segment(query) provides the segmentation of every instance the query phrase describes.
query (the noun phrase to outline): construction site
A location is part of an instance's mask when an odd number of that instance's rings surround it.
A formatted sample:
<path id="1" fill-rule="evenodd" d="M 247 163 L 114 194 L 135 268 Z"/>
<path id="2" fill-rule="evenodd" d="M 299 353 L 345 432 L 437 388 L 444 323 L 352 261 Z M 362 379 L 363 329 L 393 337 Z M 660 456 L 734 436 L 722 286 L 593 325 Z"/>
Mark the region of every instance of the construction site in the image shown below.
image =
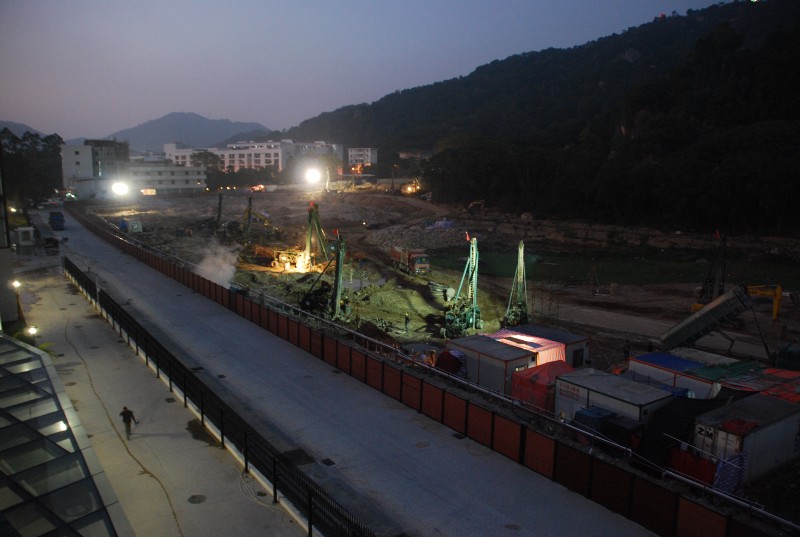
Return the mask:
<path id="1" fill-rule="evenodd" d="M 403 367 L 442 371 L 453 384 L 491 397 L 494 404 L 510 404 L 541 419 L 571 430 L 564 438 L 579 445 L 599 441 L 642 460 L 725 494 L 736 493 L 788 520 L 798 520 L 792 485 L 800 470 L 792 439 L 800 425 L 797 388 L 800 377 L 800 307 L 797 294 L 798 243 L 789 238 L 732 239 L 719 233 L 624 228 L 576 222 L 555 222 L 493 210 L 480 200 L 459 207 L 435 202 L 413 189 L 409 193 L 376 185 L 360 189 L 233 191 L 189 197 L 153 197 L 99 204 L 84 201 L 65 208 L 74 216 L 100 218 L 91 222 L 154 258 L 227 289 L 225 302 L 293 312 L 310 323 L 377 343 Z M 55 237 L 68 242 L 69 225 Z M 311 349 L 313 337 L 297 344 Z"/>
<path id="2" fill-rule="evenodd" d="M 216 283 L 251 293 L 262 293 L 340 323 L 376 339 L 400 347 L 420 343 L 442 348 L 445 340 L 528 323 L 569 330 L 589 337 L 593 367 L 607 370 L 620 360 L 627 339 L 633 354 L 653 347 L 652 339 L 624 329 L 596 328 L 590 320 L 577 326 L 565 317 L 566 307 L 579 307 L 602 317 L 605 312 L 615 312 L 679 323 L 696 311 L 700 302 L 707 303 L 743 280 L 725 279 L 719 236 L 537 220 L 530 214 L 514 215 L 493 210 L 481 200 L 460 207 L 438 204 L 419 194 L 417 182 L 407 189 L 376 185 L 338 190 L 275 189 L 271 191 L 228 191 L 196 197 L 167 198 L 145 197 L 91 208 L 110 224 L 125 229 L 134 240 L 180 261 Z M 800 256 L 796 243 L 788 239 L 731 240 L 726 248 L 747 253 L 747 261 L 738 261 L 738 267 L 758 272 L 753 316 L 741 316 L 736 327 L 739 333 L 762 340 L 770 352 L 800 337 L 799 310 L 789 277 L 774 269 L 774 259 L 782 255 L 789 275 Z M 762 263 L 772 262 L 775 281 L 764 284 Z M 745 358 L 768 361 L 766 352 Z"/>

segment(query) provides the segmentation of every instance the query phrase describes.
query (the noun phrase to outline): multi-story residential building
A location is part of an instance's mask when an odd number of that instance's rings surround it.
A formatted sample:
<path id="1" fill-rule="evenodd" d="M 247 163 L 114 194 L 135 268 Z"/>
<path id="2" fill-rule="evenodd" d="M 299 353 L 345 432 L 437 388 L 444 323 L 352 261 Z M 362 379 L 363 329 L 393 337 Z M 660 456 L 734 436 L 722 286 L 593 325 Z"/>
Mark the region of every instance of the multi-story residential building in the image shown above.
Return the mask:
<path id="1" fill-rule="evenodd" d="M 429 150 L 422 150 L 416 149 L 414 150 L 406 150 L 400 151 L 398 155 L 400 160 L 410 160 L 418 162 L 424 160 L 428 160 L 432 157 L 433 152 Z"/>
<path id="2" fill-rule="evenodd" d="M 130 156 L 128 143 L 109 140 L 96 140 L 86 139 L 83 145 L 64 145 L 61 150 L 62 164 L 62 185 L 67 190 L 75 190 L 75 182 L 84 179 L 109 179 L 126 175 Z"/>
<path id="3" fill-rule="evenodd" d="M 351 167 L 357 166 L 362 167 L 377 164 L 378 160 L 378 148 L 348 148 L 348 166 Z"/>
<path id="4" fill-rule="evenodd" d="M 86 140 L 83 145 L 64 145 L 61 150 L 63 183 L 65 189 L 73 191 L 79 199 L 104 199 L 113 197 L 112 185 L 119 182 L 127 185 L 129 192 L 139 195 L 156 195 L 201 192 L 206 190 L 206 180 L 205 169 L 201 167 L 180 166 L 162 159 L 153 161 L 138 160 L 131 161 L 127 143 L 104 140 Z"/>
<path id="5" fill-rule="evenodd" d="M 146 161 L 131 163 L 129 169 L 129 178 L 130 188 L 143 195 L 157 195 L 182 194 L 202 192 L 206 190 L 206 177 L 205 168 L 197 166 L 179 166 L 165 160 L 160 161 Z"/>
<path id="6" fill-rule="evenodd" d="M 223 169 L 235 171 L 242 169 L 258 169 L 271 168 L 276 172 L 282 171 L 285 167 L 288 160 L 295 156 L 308 155 L 335 155 L 341 160 L 343 156 L 343 148 L 337 144 L 332 144 L 323 141 L 309 142 L 296 142 L 292 140 L 256 142 L 251 141 L 229 144 L 224 148 L 209 147 L 205 148 L 197 148 L 183 147 L 179 144 L 173 143 L 164 144 L 164 152 L 167 159 L 179 165 L 190 165 L 192 161 L 192 155 L 201 152 L 208 152 L 220 157 Z"/>

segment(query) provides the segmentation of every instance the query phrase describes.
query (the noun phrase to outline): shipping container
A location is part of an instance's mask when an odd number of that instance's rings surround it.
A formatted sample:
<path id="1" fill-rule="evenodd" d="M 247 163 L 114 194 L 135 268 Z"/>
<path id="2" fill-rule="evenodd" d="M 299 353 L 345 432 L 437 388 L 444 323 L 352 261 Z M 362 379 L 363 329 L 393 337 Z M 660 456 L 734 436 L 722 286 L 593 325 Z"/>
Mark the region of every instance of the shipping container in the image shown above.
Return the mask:
<path id="1" fill-rule="evenodd" d="M 761 394 L 757 394 L 736 401 L 696 417 L 693 444 L 705 458 L 723 460 L 744 455 L 741 459 L 741 481 L 747 483 L 766 474 L 800 455 L 800 405 L 781 399 Z"/>
<path id="2" fill-rule="evenodd" d="M 551 362 L 565 362 L 566 355 L 564 344 L 536 336 L 526 334 L 515 329 L 501 329 L 500 331 L 490 334 L 485 334 L 489 337 L 508 345 L 515 346 L 528 351 L 536 353 L 536 367 Z"/>
<path id="3" fill-rule="evenodd" d="M 571 367 L 578 368 L 591 364 L 589 353 L 589 338 L 586 336 L 530 324 L 514 326 L 514 331 L 564 345 L 565 360 Z"/>
<path id="4" fill-rule="evenodd" d="M 704 399 L 712 397 L 713 381 L 693 376 L 690 372 L 703 367 L 698 362 L 663 352 L 657 351 L 631 358 L 628 363 L 628 370 L 632 372 L 636 381 L 652 381 L 678 388 L 688 389 L 688 396 Z"/>
<path id="5" fill-rule="evenodd" d="M 676 356 L 685 358 L 702 364 L 711 366 L 729 364 L 738 362 L 738 360 L 736 359 L 708 352 L 693 348 L 680 347 L 678 348 L 670 349 L 669 354 Z"/>
<path id="6" fill-rule="evenodd" d="M 642 423 L 648 423 L 654 411 L 670 402 L 673 398 L 670 393 L 647 385 L 594 369 L 583 369 L 557 377 L 556 386 L 556 398 L 555 411 L 557 415 L 572 420 L 579 409 L 594 406 L 600 407 L 622 416 L 628 417 Z"/>
<path id="7" fill-rule="evenodd" d="M 515 371 L 522 371 L 535 366 L 537 356 L 536 352 L 501 342 L 484 335 L 476 335 L 451 340 L 446 343 L 447 348 L 459 351 L 466 357 L 466 378 L 471 382 L 492 391 L 511 395 L 512 375 Z"/>

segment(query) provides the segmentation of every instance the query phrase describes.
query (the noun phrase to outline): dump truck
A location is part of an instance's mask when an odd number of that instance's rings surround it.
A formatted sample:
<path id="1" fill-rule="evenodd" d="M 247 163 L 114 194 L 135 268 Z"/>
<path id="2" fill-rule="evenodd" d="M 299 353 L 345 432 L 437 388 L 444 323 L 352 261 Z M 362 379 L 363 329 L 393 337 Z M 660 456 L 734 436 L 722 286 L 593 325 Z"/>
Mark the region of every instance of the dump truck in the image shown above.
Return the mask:
<path id="1" fill-rule="evenodd" d="M 430 272 L 430 265 L 427 253 L 422 249 L 410 249 L 396 246 L 391 249 L 391 255 L 394 267 L 410 274 L 424 274 Z"/>

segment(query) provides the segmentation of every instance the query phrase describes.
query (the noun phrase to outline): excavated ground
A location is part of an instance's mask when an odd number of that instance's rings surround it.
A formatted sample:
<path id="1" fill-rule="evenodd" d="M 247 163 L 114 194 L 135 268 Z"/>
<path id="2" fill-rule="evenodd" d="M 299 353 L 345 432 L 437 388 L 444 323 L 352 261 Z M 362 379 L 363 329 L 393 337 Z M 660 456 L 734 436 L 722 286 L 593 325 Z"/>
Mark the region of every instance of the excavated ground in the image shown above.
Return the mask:
<path id="1" fill-rule="evenodd" d="M 224 285 L 230 282 L 292 303 L 323 307 L 333 281 L 333 269 L 320 263 L 312 273 L 303 274 L 271 263 L 279 250 L 303 250 L 306 241 L 310 202 L 318 207 L 319 220 L 330 242 L 338 233 L 346 242 L 348 261 L 343 271 L 344 298 L 347 306 L 343 321 L 376 338 L 401 345 L 415 342 L 440 343 L 447 289 L 459 289 L 469 251 L 466 233 L 478 238 L 481 265 L 501 252 L 512 259 L 506 277 L 484 275 L 481 267 L 478 285 L 483 331 L 497 331 L 508 304 L 519 241 L 524 238 L 527 252 L 533 250 L 544 268 L 550 256 L 585 258 L 604 252 L 627 256 L 644 267 L 648 256 L 667 255 L 671 262 L 682 261 L 697 274 L 699 262 L 706 266 L 716 247 L 715 236 L 573 223 L 534 220 L 529 214 L 515 215 L 490 211 L 474 215 L 462 209 L 374 189 L 345 192 L 282 191 L 258 193 L 229 191 L 197 197 L 163 198 L 142 198 L 134 204 L 94 207 L 95 211 L 112 223 L 140 221 L 142 231 L 133 234 L 139 240 L 163 252 L 198 266 L 205 276 Z M 676 322 L 688 317 L 702 280 L 659 282 L 658 259 L 651 282 L 610 284 L 595 277 L 565 278 L 558 274 L 547 279 L 529 278 L 528 291 L 533 300 L 537 324 L 556 326 L 590 336 L 597 367 L 609 367 L 628 334 L 585 326 L 566 326 L 556 318 L 559 304 L 571 304 L 597 310 L 598 315 L 611 311 Z M 763 320 L 751 327 L 777 342 L 800 337 L 800 308 L 787 298 L 783 303 L 781 323 L 771 323 L 769 300 L 758 307 Z M 433 271 L 427 276 L 410 276 L 392 268 L 389 252 L 392 246 L 425 248 L 431 256 Z M 737 249 L 800 262 L 800 242 L 790 238 L 737 239 Z M 268 216 L 269 226 L 258 220 L 247 227 L 242 218 L 248 209 Z M 646 338 L 632 342 L 634 353 L 645 350 Z M 451 258 L 450 268 L 443 268 L 438 260 Z M 404 315 L 410 315 L 409 331 L 405 332 Z"/>

